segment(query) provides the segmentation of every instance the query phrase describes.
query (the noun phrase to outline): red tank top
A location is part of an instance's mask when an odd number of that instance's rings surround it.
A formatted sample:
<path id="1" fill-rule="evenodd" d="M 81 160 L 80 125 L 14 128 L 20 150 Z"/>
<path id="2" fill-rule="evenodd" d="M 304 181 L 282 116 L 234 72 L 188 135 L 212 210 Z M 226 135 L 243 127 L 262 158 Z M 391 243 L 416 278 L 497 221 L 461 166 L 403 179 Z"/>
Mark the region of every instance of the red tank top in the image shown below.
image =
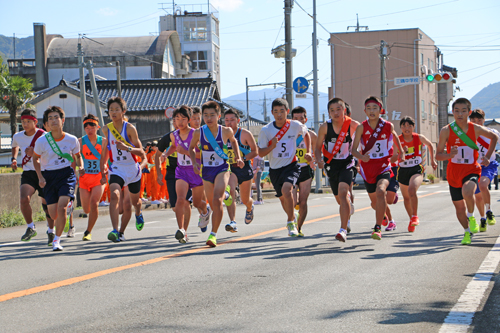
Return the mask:
<path id="1" fill-rule="evenodd" d="M 418 165 L 422 163 L 422 144 L 418 133 L 412 133 L 412 142 L 405 142 L 403 135 L 399 135 L 399 139 L 405 151 L 405 161 L 399 163 L 399 166 L 404 168 L 407 167 L 412 167 Z"/>

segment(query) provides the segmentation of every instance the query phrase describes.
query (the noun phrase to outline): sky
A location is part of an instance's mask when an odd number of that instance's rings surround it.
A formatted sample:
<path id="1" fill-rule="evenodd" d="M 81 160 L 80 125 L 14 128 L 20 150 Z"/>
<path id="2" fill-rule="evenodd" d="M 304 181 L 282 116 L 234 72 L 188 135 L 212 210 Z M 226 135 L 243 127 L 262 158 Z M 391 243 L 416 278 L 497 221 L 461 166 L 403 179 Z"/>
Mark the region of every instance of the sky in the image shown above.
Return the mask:
<path id="1" fill-rule="evenodd" d="M 470 98 L 487 85 L 500 81 L 500 27 L 497 22 L 500 11 L 500 0 L 424 0 L 420 1 L 326 0 L 317 0 L 317 20 L 322 26 L 318 26 L 318 63 L 319 91 L 326 92 L 331 84 L 330 69 L 330 49 L 328 45 L 329 33 L 346 32 L 348 26 L 356 26 L 356 13 L 361 26 L 367 26 L 372 30 L 419 28 L 432 39 L 444 54 L 444 64 L 458 69 L 457 85 L 461 88 L 456 96 Z M 1 8 L 8 8 L 0 14 L 0 34 L 22 38 L 33 35 L 33 22 L 45 23 L 48 34 L 60 34 L 67 38 L 76 38 L 80 32 L 90 37 L 144 36 L 157 33 L 159 16 L 171 11 L 172 1 L 162 4 L 155 1 L 100 0 L 74 1 L 54 1 L 26 0 L 20 1 L 0 0 Z M 284 0 L 210 0 L 219 11 L 221 51 L 221 98 L 245 92 L 245 77 L 251 85 L 285 81 L 285 68 L 283 59 L 274 58 L 270 50 L 284 42 Z M 312 72 L 312 18 L 308 15 L 313 13 L 312 0 L 297 0 L 292 10 L 292 47 L 297 49 L 297 55 L 293 60 L 293 77 L 304 76 Z M 176 5 L 207 4 L 206 0 L 175 0 Z"/>

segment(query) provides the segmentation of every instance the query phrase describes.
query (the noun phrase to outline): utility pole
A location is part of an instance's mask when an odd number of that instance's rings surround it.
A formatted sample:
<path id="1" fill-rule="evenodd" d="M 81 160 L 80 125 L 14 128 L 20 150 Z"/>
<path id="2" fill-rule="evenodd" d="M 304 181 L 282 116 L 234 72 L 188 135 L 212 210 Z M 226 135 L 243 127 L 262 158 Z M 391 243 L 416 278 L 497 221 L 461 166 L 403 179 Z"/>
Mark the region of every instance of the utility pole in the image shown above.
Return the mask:
<path id="1" fill-rule="evenodd" d="M 284 17 L 285 25 L 285 56 L 286 86 L 286 98 L 289 105 L 290 110 L 293 109 L 293 88 L 292 86 L 293 82 L 292 59 L 292 50 L 291 27 L 291 16 L 292 6 L 293 0 L 284 0 L 285 8 L 284 7 L 285 19 Z"/>
<path id="2" fill-rule="evenodd" d="M 313 0 L 313 28 L 312 41 L 313 63 L 313 95 L 314 117 L 314 130 L 317 134 L 319 131 L 319 107 L 318 84 L 317 56 L 317 48 L 316 11 L 316 0 Z M 323 191 L 321 191 L 321 184 L 322 176 L 320 168 L 316 168 L 316 180 L 315 193 L 319 193 Z"/>
<path id="3" fill-rule="evenodd" d="M 246 104 L 247 122 L 247 130 L 250 130 L 249 126 L 250 122 L 249 111 L 249 102 L 248 93 L 249 89 L 248 84 L 248 78 L 246 78 Z"/>
<path id="4" fill-rule="evenodd" d="M 121 81 L 120 66 L 120 62 L 118 61 L 116 61 L 116 67 L 117 85 L 117 91 L 118 97 L 122 98 L 121 85 Z"/>
<path id="5" fill-rule="evenodd" d="M 264 120 L 264 122 L 267 122 L 267 102 L 266 95 L 264 92 L 263 112 Z"/>
<path id="6" fill-rule="evenodd" d="M 93 98 L 96 111 L 97 119 L 98 117 L 99 124 L 101 127 L 101 133 L 104 133 L 104 123 L 102 113 L 100 107 L 100 102 L 97 87 L 96 85 L 94 73 L 92 60 L 89 60 L 86 65 L 89 73 L 89 79 L 91 86 L 93 94 Z"/>
<path id="7" fill-rule="evenodd" d="M 85 84 L 84 69 L 85 64 L 84 63 L 84 55 L 82 50 L 81 39 L 80 37 L 79 37 L 77 49 L 78 62 L 80 81 L 80 90 L 81 112 L 82 132 L 82 136 L 84 135 L 83 124 L 83 120 L 86 115 L 87 115 L 86 104 Z"/>
<path id="8" fill-rule="evenodd" d="M 387 43 L 383 40 L 381 40 L 380 49 L 381 71 L 381 92 L 382 106 L 385 110 L 387 107 L 387 89 L 386 70 L 386 61 L 388 53 L 387 47 Z"/>

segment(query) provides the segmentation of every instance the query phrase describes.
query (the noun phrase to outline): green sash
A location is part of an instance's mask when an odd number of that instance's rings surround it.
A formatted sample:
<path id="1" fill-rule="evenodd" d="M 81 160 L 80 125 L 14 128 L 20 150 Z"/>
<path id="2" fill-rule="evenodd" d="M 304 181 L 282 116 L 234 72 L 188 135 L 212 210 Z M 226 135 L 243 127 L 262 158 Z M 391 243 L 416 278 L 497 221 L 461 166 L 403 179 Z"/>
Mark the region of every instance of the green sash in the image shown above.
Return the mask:
<path id="1" fill-rule="evenodd" d="M 54 152 L 55 153 L 59 156 L 68 160 L 71 162 L 74 162 L 73 157 L 72 158 L 71 154 L 65 153 L 63 154 L 53 137 L 50 131 L 45 135 L 46 137 L 48 142 Z"/>
<path id="2" fill-rule="evenodd" d="M 465 133 L 464 133 L 462 129 L 460 129 L 456 122 L 454 122 L 450 124 L 450 127 L 457 136 L 469 147 L 475 150 L 479 150 L 479 149 L 476 143 Z"/>

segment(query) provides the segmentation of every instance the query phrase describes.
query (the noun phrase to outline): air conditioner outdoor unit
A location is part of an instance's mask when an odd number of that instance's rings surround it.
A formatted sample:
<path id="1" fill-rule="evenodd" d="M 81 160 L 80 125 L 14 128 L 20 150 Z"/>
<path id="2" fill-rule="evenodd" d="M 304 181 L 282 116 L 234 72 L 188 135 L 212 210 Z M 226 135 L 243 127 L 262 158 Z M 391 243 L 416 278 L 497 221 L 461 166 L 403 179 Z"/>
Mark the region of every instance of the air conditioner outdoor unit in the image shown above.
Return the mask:
<path id="1" fill-rule="evenodd" d="M 421 74 L 426 75 L 427 75 L 427 67 L 426 65 L 422 65 L 421 68 Z"/>

